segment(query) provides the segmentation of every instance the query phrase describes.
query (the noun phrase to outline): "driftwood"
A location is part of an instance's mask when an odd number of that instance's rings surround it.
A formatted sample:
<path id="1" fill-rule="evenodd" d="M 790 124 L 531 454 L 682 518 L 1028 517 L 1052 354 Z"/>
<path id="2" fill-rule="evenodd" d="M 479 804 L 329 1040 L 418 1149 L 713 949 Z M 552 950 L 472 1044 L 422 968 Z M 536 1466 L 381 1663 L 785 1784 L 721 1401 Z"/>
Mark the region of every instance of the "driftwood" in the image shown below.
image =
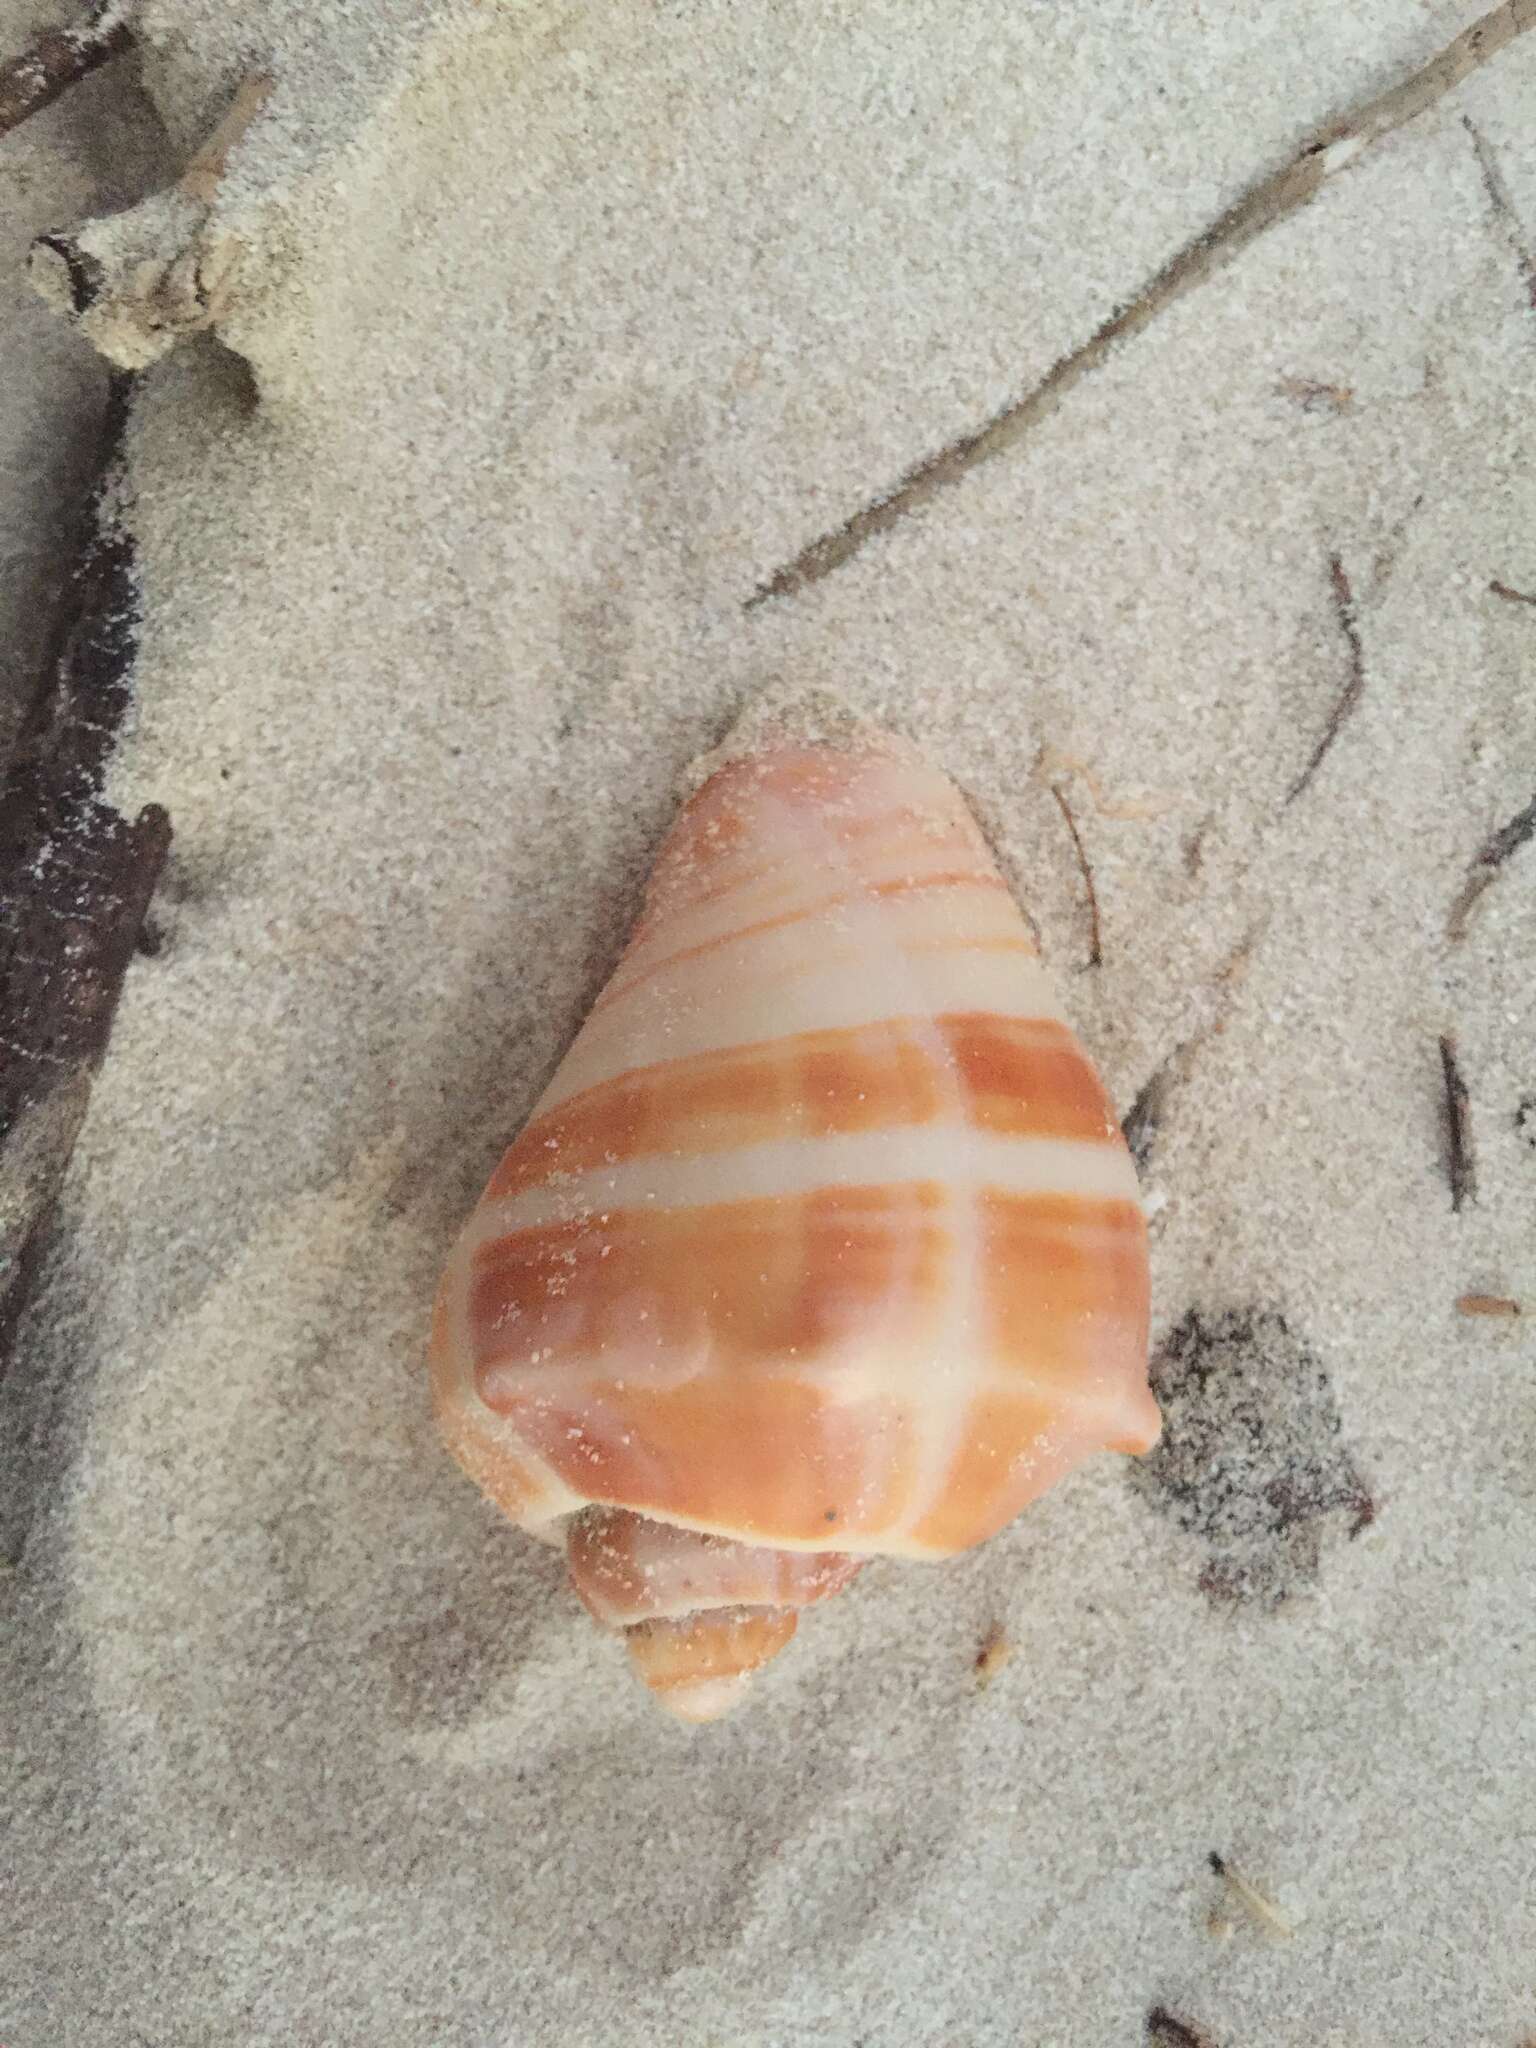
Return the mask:
<path id="1" fill-rule="evenodd" d="M 214 130 L 171 188 L 151 194 L 123 212 L 94 218 L 35 239 L 29 256 L 28 273 L 38 294 L 116 366 L 129 371 L 145 369 L 187 336 L 214 327 L 229 308 L 244 251 L 240 238 L 220 228 L 214 211 L 229 159 L 268 99 L 272 80 L 259 72 L 245 78 Z"/>
<path id="2" fill-rule="evenodd" d="M 48 659 L 0 787 L 0 1374 L 6 1370 L 50 1219 L 109 1037 L 117 1001 L 171 837 L 169 818 L 157 805 L 126 819 L 101 798 L 103 779 L 129 700 L 138 621 L 130 542 L 115 518 L 121 442 L 132 380 L 120 378 L 110 392 L 100 466 Z"/>
<path id="3" fill-rule="evenodd" d="M 0 64 L 0 137 L 12 130 L 103 64 L 124 53 L 131 43 L 127 20 L 132 0 L 98 0 L 74 26 L 45 30 L 27 50 Z"/>

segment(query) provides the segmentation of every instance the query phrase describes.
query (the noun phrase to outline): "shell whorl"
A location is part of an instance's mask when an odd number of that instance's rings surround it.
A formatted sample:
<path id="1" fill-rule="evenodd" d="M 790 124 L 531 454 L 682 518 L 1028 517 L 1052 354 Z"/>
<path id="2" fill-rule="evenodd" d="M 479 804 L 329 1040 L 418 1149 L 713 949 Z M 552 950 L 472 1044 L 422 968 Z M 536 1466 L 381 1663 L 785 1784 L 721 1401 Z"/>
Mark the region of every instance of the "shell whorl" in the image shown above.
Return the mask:
<path id="1" fill-rule="evenodd" d="M 963 800 L 943 776 L 899 753 L 783 747 L 722 769 L 690 800 L 659 855 L 640 923 L 612 979 L 471 1219 L 442 1283 L 433 1346 L 435 1398 L 448 1443 L 495 1501 L 531 1529 L 569 1517 L 568 1552 L 577 1589 L 606 1624 L 622 1627 L 652 1689 L 717 1711 L 794 1630 L 797 1607 L 838 1587 L 871 1554 L 941 1557 L 983 1540 L 1091 1451 L 1148 1449 L 1160 1422 L 1146 1382 L 1146 1236 L 1129 1155 L 1094 1070 L 1060 1015 L 1026 927 Z M 619 1608 L 617 1558 L 649 1548 L 650 1592 L 684 1569 L 712 1590 L 704 1602 Z"/>
<path id="2" fill-rule="evenodd" d="M 799 1609 L 841 1591 L 862 1567 L 862 1560 L 836 1553 L 797 1552 L 747 1545 L 671 1525 L 622 1509 L 593 1507 L 572 1518 L 566 1529 L 567 1560 L 572 1586 L 599 1624 L 621 1630 L 640 1675 L 670 1710 L 688 1720 L 714 1719 L 736 1701 L 749 1675 L 781 1650 L 796 1630 Z"/>

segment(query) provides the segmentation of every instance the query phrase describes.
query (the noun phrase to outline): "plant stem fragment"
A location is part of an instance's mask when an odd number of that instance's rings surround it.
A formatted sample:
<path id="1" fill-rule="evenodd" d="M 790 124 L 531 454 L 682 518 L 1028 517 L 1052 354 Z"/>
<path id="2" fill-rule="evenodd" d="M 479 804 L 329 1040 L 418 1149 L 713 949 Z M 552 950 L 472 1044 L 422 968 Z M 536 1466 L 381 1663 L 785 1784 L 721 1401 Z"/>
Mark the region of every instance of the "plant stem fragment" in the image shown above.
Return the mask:
<path id="1" fill-rule="evenodd" d="M 1477 1293 L 1468 1293 L 1458 1297 L 1455 1305 L 1459 1314 L 1469 1317 L 1500 1318 L 1516 1318 L 1522 1314 L 1522 1306 L 1515 1298 Z"/>
<path id="2" fill-rule="evenodd" d="M 1091 968 L 1102 965 L 1101 923 L 1098 900 L 1094 879 L 1077 823 L 1063 792 L 1058 785 L 1051 784 L 1051 792 L 1069 828 L 1084 882 L 1090 919 L 1090 947 L 1087 965 Z"/>
<path id="3" fill-rule="evenodd" d="M 1348 721 L 1358 708 L 1365 682 L 1363 654 L 1351 585 L 1339 555 L 1333 552 L 1329 558 L 1330 583 L 1337 620 L 1349 650 L 1349 670 L 1346 684 L 1310 759 L 1284 799 L 1286 807 L 1294 802 L 1308 786 Z"/>
<path id="4" fill-rule="evenodd" d="M 1447 936 L 1454 943 L 1465 937 L 1468 918 L 1475 904 L 1496 878 L 1498 872 L 1514 853 L 1536 835 L 1536 795 L 1529 804 L 1489 837 L 1471 863 L 1467 879 L 1452 908 L 1447 921 Z"/>
<path id="5" fill-rule="evenodd" d="M 1438 1041 L 1444 1090 L 1443 1120 L 1446 1172 L 1450 1189 L 1453 1213 L 1460 1213 L 1466 1203 L 1475 1199 L 1475 1173 L 1470 1130 L 1470 1098 L 1459 1064 L 1455 1039 L 1451 1034 L 1443 1034 Z"/>

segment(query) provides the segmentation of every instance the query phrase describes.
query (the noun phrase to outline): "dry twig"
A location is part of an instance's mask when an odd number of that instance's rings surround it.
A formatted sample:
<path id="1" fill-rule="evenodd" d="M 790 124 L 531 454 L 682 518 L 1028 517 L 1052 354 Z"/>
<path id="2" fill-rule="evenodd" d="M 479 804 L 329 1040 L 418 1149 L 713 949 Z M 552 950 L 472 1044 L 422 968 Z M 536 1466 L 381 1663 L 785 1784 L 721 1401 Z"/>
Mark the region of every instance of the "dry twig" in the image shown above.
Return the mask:
<path id="1" fill-rule="evenodd" d="M 1458 942 L 1465 936 L 1468 918 L 1476 903 L 1497 877 L 1498 872 L 1512 855 L 1536 835 L 1536 796 L 1527 805 L 1489 838 L 1471 863 L 1467 879 L 1447 918 L 1447 935 L 1451 941 Z"/>
<path id="2" fill-rule="evenodd" d="M 1208 1041 L 1225 1030 L 1231 993 L 1245 978 L 1264 928 L 1256 923 L 1212 976 L 1212 987 L 1224 993 L 1217 998 L 1221 1005 L 1208 1023 L 1175 1046 L 1156 1067 L 1135 1098 L 1122 1123 L 1122 1132 L 1138 1169 L 1144 1173 L 1165 1111 L 1176 1085 L 1189 1077 L 1195 1056 Z"/>
<path id="3" fill-rule="evenodd" d="M 1353 407 L 1354 388 L 1296 376 L 1283 376 L 1275 384 L 1275 395 L 1293 400 L 1307 413 L 1326 412 L 1341 414 Z"/>
<path id="4" fill-rule="evenodd" d="M 1310 783 L 1348 721 L 1358 708 L 1365 682 L 1363 652 L 1352 589 L 1340 556 L 1333 552 L 1329 558 L 1330 583 L 1337 622 L 1349 649 L 1349 669 L 1345 687 L 1307 764 L 1286 795 L 1284 802 L 1287 807 L 1300 796 Z"/>
<path id="5" fill-rule="evenodd" d="M 1459 1064 L 1456 1042 L 1451 1034 L 1443 1034 L 1438 1041 L 1444 1091 L 1442 1118 L 1445 1142 L 1445 1165 L 1451 1196 L 1453 1213 L 1459 1213 L 1468 1201 L 1475 1199 L 1475 1170 L 1469 1121 L 1470 1097 Z"/>
<path id="6" fill-rule="evenodd" d="M 1084 882 L 1090 922 L 1090 946 L 1087 964 L 1090 968 L 1102 965 L 1101 923 L 1096 887 L 1092 871 L 1075 818 L 1060 787 L 1053 784 L 1050 789 L 1069 829 Z"/>
<path id="7" fill-rule="evenodd" d="M 1032 428 L 1051 415 L 1072 388 L 1104 363 L 1119 344 L 1146 328 L 1161 312 L 1213 276 L 1269 228 L 1305 207 L 1332 177 L 1356 162 L 1372 144 L 1425 112 L 1536 22 L 1536 0 L 1503 0 L 1400 84 L 1352 109 L 1311 137 L 1284 166 L 1254 185 L 1180 251 L 1151 280 L 1084 343 L 1059 360 L 1030 392 L 971 432 L 960 435 L 768 578 L 745 602 L 747 610 L 825 578 L 874 539 L 980 465 L 1012 449 Z"/>
<path id="8" fill-rule="evenodd" d="M 1496 157 L 1486 139 L 1469 116 L 1463 116 L 1463 124 L 1472 141 L 1484 187 L 1492 211 L 1512 256 L 1528 308 L 1536 312 L 1536 256 L 1525 236 L 1515 207 Z"/>

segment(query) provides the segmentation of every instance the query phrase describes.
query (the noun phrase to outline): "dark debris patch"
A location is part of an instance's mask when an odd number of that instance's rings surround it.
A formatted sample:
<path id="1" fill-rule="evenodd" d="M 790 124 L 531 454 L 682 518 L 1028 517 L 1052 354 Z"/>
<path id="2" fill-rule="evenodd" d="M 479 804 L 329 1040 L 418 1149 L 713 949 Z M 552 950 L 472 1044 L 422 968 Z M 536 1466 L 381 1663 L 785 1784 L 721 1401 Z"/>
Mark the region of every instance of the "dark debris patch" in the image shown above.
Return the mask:
<path id="1" fill-rule="evenodd" d="M 1157 1449 L 1132 1467 L 1133 1482 L 1202 1544 L 1206 1557 L 1199 1583 L 1211 1598 L 1276 1606 L 1317 1580 L 1325 1534 L 1356 1535 L 1374 1519 L 1376 1508 L 1366 1481 L 1343 1441 L 1341 1421 L 1325 1365 L 1276 1311 L 1258 1308 L 1208 1316 L 1192 1309 L 1166 1340 L 1152 1361 L 1151 1382 L 1164 1416 L 1164 1434 Z"/>

